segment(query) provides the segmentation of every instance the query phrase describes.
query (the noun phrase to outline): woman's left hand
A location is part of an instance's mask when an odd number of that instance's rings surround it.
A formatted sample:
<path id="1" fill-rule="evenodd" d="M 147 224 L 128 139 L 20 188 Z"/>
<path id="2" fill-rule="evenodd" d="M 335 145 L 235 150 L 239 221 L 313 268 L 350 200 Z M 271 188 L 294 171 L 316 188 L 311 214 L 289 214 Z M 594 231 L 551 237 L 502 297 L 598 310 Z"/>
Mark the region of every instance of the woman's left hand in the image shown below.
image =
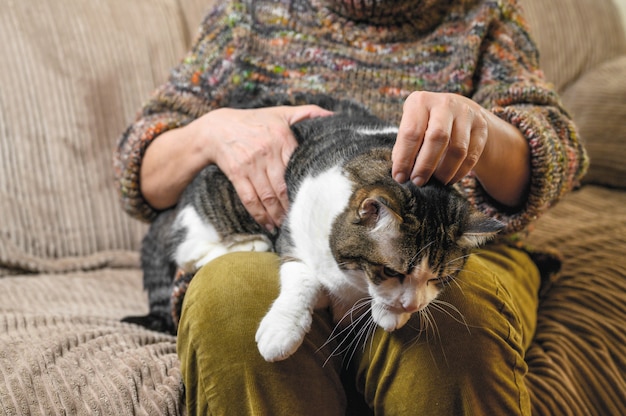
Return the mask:
<path id="1" fill-rule="evenodd" d="M 427 183 L 432 176 L 445 184 L 458 182 L 472 170 L 481 158 L 488 139 L 488 125 L 484 109 L 472 100 L 460 95 L 449 93 L 438 93 L 421 91 L 410 94 L 404 104 L 403 113 L 395 146 L 392 154 L 393 166 L 392 175 L 399 182 L 410 180 L 419 186 Z"/>
<path id="2" fill-rule="evenodd" d="M 489 196 L 507 206 L 516 207 L 524 203 L 530 183 L 530 149 L 527 141 L 518 128 L 485 109 L 467 97 L 450 93 L 414 92 L 408 96 L 405 102 L 396 142 L 392 154 L 392 176 L 401 183 L 409 179 L 419 186 L 424 185 L 433 177 L 445 184 L 457 183 L 472 170 Z"/>

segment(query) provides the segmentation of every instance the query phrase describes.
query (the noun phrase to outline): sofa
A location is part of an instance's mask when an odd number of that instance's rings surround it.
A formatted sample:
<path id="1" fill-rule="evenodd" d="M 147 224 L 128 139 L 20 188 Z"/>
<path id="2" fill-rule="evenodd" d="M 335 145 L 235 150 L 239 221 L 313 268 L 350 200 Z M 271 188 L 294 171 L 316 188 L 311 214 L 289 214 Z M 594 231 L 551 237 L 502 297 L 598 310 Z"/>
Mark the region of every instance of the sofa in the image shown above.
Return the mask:
<path id="1" fill-rule="evenodd" d="M 118 137 L 155 86 L 166 80 L 169 68 L 182 58 L 211 0 L 7 0 L 0 6 L 0 413 L 6 415 L 176 415 L 184 413 L 183 391 L 174 337 L 120 322 L 121 317 L 147 313 L 147 297 L 143 290 L 138 251 L 147 226 L 127 216 L 120 208 L 112 171 L 112 154 Z M 555 85 L 580 129 L 592 159 L 589 173 L 579 188 L 534 223 L 525 243 L 538 249 L 558 250 L 562 259 L 561 271 L 546 280 L 541 288 L 537 330 L 526 356 L 528 375 L 526 379 L 535 415 L 617 415 L 626 412 L 626 127 L 626 34 L 613 0 L 522 0 L 532 32 L 537 40 L 546 77 Z"/>

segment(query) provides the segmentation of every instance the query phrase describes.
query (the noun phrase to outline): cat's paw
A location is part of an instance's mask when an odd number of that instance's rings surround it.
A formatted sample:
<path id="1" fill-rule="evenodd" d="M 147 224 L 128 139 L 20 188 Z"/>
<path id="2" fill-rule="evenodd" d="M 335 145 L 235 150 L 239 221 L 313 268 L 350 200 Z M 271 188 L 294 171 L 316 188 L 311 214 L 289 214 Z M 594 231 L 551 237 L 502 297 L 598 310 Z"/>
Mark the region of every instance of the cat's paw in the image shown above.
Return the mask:
<path id="1" fill-rule="evenodd" d="M 292 355 L 299 347 L 302 343 L 306 334 L 310 328 L 312 319 L 311 315 L 307 314 L 303 316 L 296 316 L 292 313 L 281 313 L 273 308 L 263 319 L 257 331 L 255 339 L 257 343 L 258 350 L 265 360 L 269 362 L 281 361 Z"/>

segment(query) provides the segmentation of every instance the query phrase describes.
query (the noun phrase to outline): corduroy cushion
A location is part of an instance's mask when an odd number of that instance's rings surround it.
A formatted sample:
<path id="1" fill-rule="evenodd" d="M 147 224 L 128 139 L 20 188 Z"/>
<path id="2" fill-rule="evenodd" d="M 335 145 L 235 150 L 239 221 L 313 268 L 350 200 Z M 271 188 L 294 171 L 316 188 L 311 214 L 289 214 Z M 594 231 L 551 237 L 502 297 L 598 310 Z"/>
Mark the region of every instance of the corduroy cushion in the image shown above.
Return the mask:
<path id="1" fill-rule="evenodd" d="M 562 92 L 571 83 L 586 71 L 593 68 L 626 52 L 626 43 L 619 12 L 612 0 L 560 0 L 556 1 L 534 0 L 520 0 L 532 33 L 540 51 L 540 62 L 547 79 L 554 83 L 558 91 Z"/>
<path id="2" fill-rule="evenodd" d="M 141 274 L 138 269 L 106 269 L 95 271 L 54 274 L 7 276 L 0 279 L 0 399 L 0 413 L 4 415 L 178 415 L 182 413 L 182 388 L 175 338 L 119 322 L 122 316 L 147 313 L 147 303 L 142 293 Z"/>
<path id="3" fill-rule="evenodd" d="M 166 79 L 170 69 L 183 55 L 199 21 L 201 0 L 109 0 L 105 1 L 74 0 L 70 1 L 8 1 L 0 7 L 0 211 L 0 275 L 18 271 L 55 272 L 136 263 L 136 252 L 146 227 L 130 218 L 121 210 L 112 175 L 112 153 L 116 140 L 151 91 Z"/>
<path id="4" fill-rule="evenodd" d="M 581 0 L 563 0 L 548 2 L 541 0 L 521 0 L 526 15 L 539 48 L 541 64 L 548 80 L 554 83 L 561 94 L 565 106 L 571 113 L 578 126 L 592 163 L 584 182 L 626 188 L 626 81 L 626 38 L 619 13 L 613 1 Z"/>
<path id="5" fill-rule="evenodd" d="M 579 126 L 580 133 L 584 140 L 591 160 L 590 168 L 583 182 L 626 188 L 626 53 L 618 58 L 608 61 L 586 73 L 575 83 L 563 93 L 562 98 Z"/>
<path id="6" fill-rule="evenodd" d="M 526 355 L 529 371 L 525 381 L 529 389 L 534 415 L 622 415 L 626 406 L 626 334 L 624 330 L 626 319 L 626 263 L 623 258 L 626 251 L 626 192 L 587 184 L 579 191 L 572 193 L 537 222 L 528 242 L 537 248 L 552 247 L 564 253 L 562 271 L 543 288 L 539 306 L 536 333 Z"/>

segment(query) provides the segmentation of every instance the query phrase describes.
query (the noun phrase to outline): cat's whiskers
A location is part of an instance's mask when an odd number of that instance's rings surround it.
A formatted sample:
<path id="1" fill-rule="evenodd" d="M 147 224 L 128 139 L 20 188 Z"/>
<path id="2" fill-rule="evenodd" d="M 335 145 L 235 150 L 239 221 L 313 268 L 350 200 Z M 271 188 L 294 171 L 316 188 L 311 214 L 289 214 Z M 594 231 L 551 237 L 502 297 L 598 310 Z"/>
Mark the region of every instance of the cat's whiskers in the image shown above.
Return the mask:
<path id="1" fill-rule="evenodd" d="M 442 354 L 446 363 L 448 362 L 446 353 L 445 352 L 443 343 L 441 341 L 441 335 L 438 326 L 430 308 L 431 306 L 434 307 L 434 301 L 421 311 L 426 318 L 429 323 L 432 330 L 433 336 L 436 337 L 440 346 Z M 427 340 L 428 343 L 428 337 Z"/>
<path id="2" fill-rule="evenodd" d="M 447 282 L 448 286 L 451 286 L 452 282 L 453 283 L 458 287 L 460 292 L 465 296 L 465 295 L 462 285 L 460 284 L 464 282 L 461 280 L 456 278 L 456 276 L 452 276 Z"/>
<path id="3" fill-rule="evenodd" d="M 464 270 L 464 267 L 448 268 L 450 264 L 469 258 L 472 253 L 468 253 L 468 254 L 461 256 L 455 258 L 450 260 L 445 264 L 444 268 L 448 273 L 440 277 L 441 280 L 444 285 L 450 287 L 453 282 L 458 288 L 464 295 L 463 289 L 461 285 L 463 282 L 461 279 L 457 279 L 457 275 Z M 477 273 L 470 271 L 466 271 L 466 273 Z"/>
<path id="4" fill-rule="evenodd" d="M 363 336 L 363 328 L 367 328 L 372 318 L 363 308 L 368 308 L 371 303 L 371 297 L 368 296 L 358 300 L 343 316 L 337 323 L 326 342 L 317 350 L 319 351 L 334 341 L 337 340 L 337 345 L 325 361 L 324 366 L 334 356 L 344 355 L 354 345 L 356 350 L 356 345 Z M 348 337 L 349 333 L 355 333 L 355 337 Z M 346 319 L 349 322 L 346 324 Z M 348 341 L 347 345 L 344 344 Z"/>
<path id="5" fill-rule="evenodd" d="M 359 328 L 351 338 L 350 336 L 342 337 L 338 342 L 338 344 L 326 359 L 323 365 L 325 366 L 331 358 L 338 356 L 342 356 L 342 365 L 348 365 L 352 359 L 360 343 L 363 342 L 364 348 L 366 344 L 367 339 L 376 327 L 376 325 L 370 315 L 364 315 L 359 318 L 359 322 L 354 322 L 348 329 L 353 332 L 355 325 Z M 329 343 L 328 340 L 325 345 Z M 345 329 L 342 333 L 346 332 Z"/>
<path id="6" fill-rule="evenodd" d="M 356 302 L 354 306 L 348 310 L 340 320 L 336 324 L 327 341 L 320 348 L 320 349 L 324 347 L 329 343 L 333 341 L 337 338 L 348 332 L 352 332 L 356 325 L 365 318 L 366 313 L 360 313 L 355 316 L 355 311 L 368 306 L 371 299 L 369 298 L 365 298 Z M 344 324 L 344 322 L 349 319 L 348 324 Z"/>
<path id="7" fill-rule="evenodd" d="M 368 338 L 373 342 L 373 334 L 376 329 L 377 325 L 374 321 L 370 314 L 368 318 L 359 330 L 356 338 L 352 341 L 350 343 L 348 347 L 351 347 L 352 351 L 348 356 L 344 356 L 342 363 L 347 368 L 352 360 L 357 349 L 362 342 L 364 352 L 366 347 Z M 372 345 L 370 342 L 370 354 L 372 349 Z"/>
<path id="8" fill-rule="evenodd" d="M 446 301 L 436 299 L 431 302 L 429 306 L 447 315 L 454 320 L 459 323 L 465 326 L 469 333 L 471 334 L 470 328 L 463 314 L 457 307 L 450 303 Z"/>

